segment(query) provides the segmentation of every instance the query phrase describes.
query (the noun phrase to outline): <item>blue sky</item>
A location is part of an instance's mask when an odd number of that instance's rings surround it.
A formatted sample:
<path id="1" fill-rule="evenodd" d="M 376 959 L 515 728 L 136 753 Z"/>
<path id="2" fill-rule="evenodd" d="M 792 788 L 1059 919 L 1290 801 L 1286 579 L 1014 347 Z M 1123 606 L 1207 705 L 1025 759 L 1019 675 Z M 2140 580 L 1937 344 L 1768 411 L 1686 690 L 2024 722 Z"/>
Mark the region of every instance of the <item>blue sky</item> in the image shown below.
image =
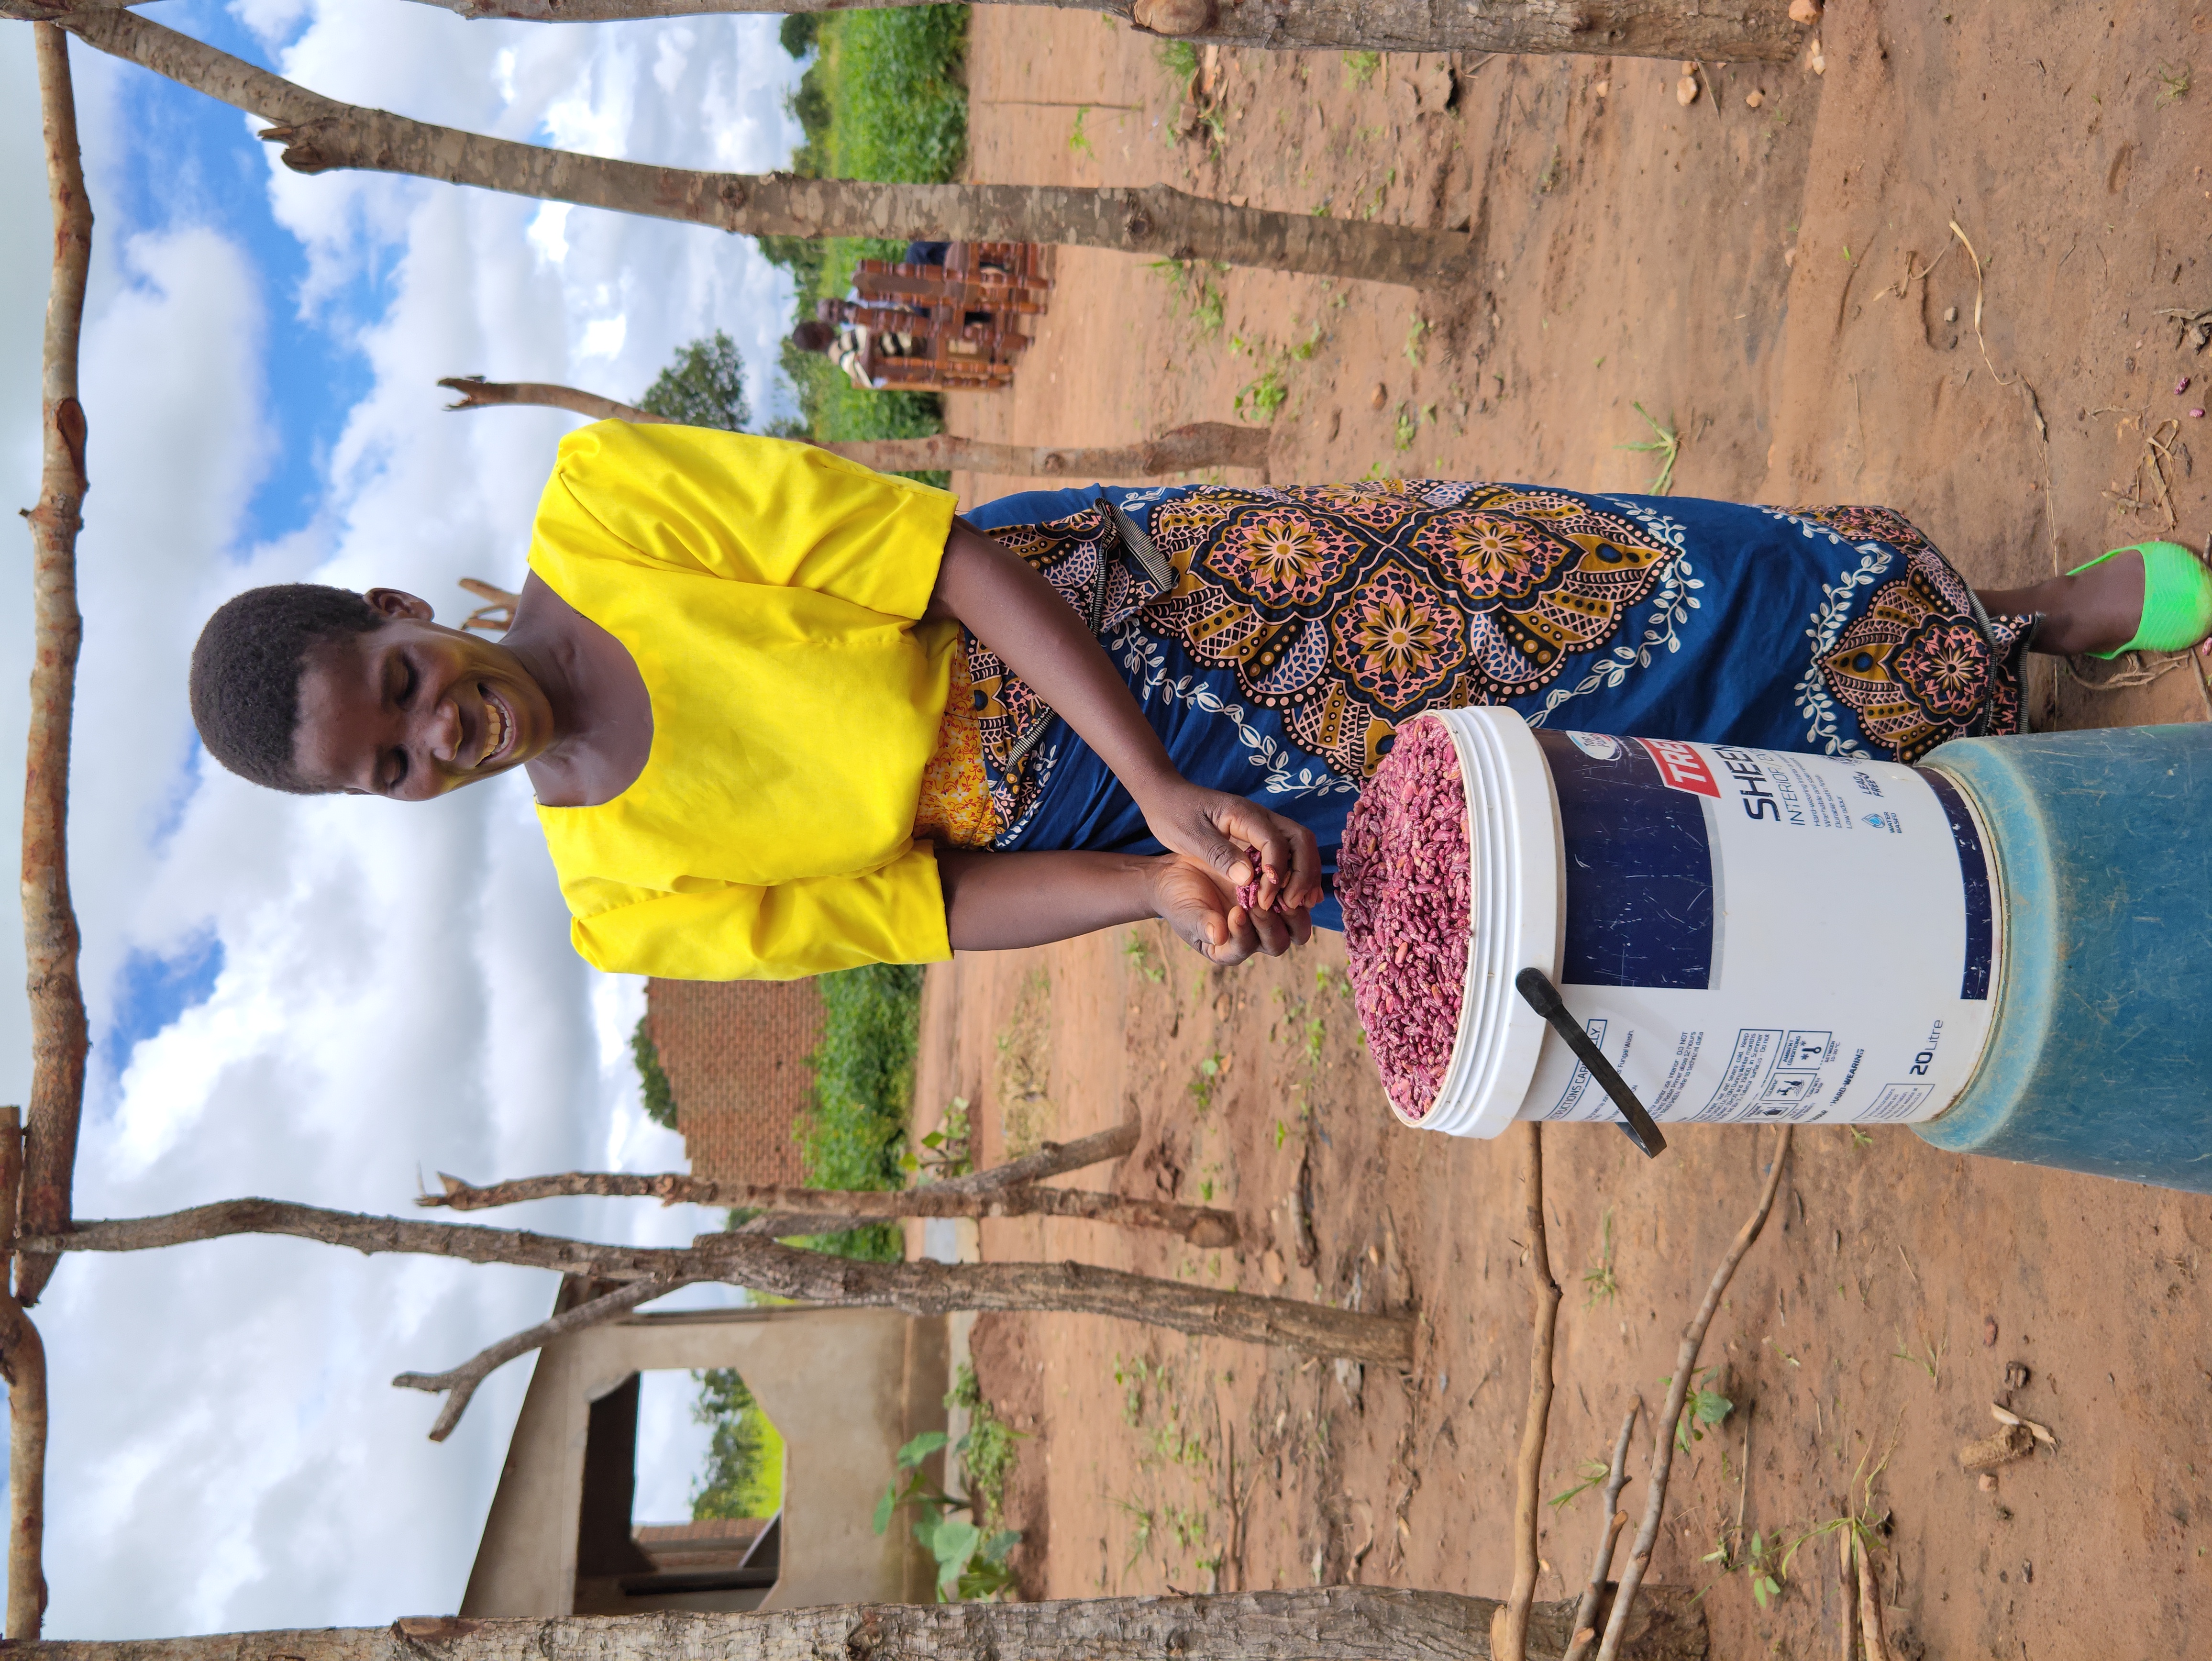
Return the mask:
<path id="1" fill-rule="evenodd" d="M 636 396 L 681 343 L 720 326 L 761 367 L 791 313 L 788 283 L 741 238 L 390 177 L 289 174 L 252 136 L 252 119 L 77 46 L 72 55 L 96 230 L 82 365 L 92 483 L 79 564 L 86 631 L 76 710 L 70 849 L 94 1056 L 76 1190 L 80 1216 L 143 1214 L 252 1192 L 374 1212 L 408 1209 L 419 1171 L 489 1177 L 582 1167 L 672 1168 L 681 1146 L 641 1116 L 625 1041 L 643 1006 L 640 983 L 590 972 L 567 947 L 565 917 L 520 781 L 493 783 L 426 808 L 270 796 L 201 764 L 183 706 L 184 667 L 200 619 L 226 595 L 261 581 L 393 582 L 458 609 L 459 576 L 519 581 L 531 508 L 567 417 L 549 411 L 445 415 L 437 377 L 474 371 Z M 455 1608 L 527 1371 L 497 1374 L 449 1443 L 424 1439 L 435 1402 L 386 1383 L 398 1371 L 441 1368 L 545 1312 L 550 1276 L 418 1260 L 358 1259 L 294 1241 L 234 1240 L 130 1257 L 70 1259 L 40 1308 L 58 1402 L 49 1472 L 50 1635 L 99 1638 L 355 1622 Z M 400 0 L 174 0 L 149 14 L 333 95 L 448 124 L 609 154 L 751 171 L 781 164 L 799 135 L 781 104 L 797 72 L 765 16 L 582 27 L 476 22 Z M 38 329 L 47 281 L 43 234 L 0 245 L 0 484 L 18 505 L 36 493 Z M 0 30 L 0 221 L 46 223 L 28 30 Z M 678 1390 L 650 1392 L 641 1449 L 642 1512 L 680 1514 L 698 1444 Z M 713 1222 L 697 1214 L 558 1202 L 526 1209 L 521 1226 L 618 1238 L 678 1241 Z M 21 770 L 29 637 L 22 605 L 0 610 L 0 776 Z M 0 999 L 0 1099 L 21 1099 L 29 1075 L 24 1013 Z M 0 940 L 21 938 L 13 890 L 0 889 Z M 755 385 L 755 410 L 772 415 L 788 392 Z"/>

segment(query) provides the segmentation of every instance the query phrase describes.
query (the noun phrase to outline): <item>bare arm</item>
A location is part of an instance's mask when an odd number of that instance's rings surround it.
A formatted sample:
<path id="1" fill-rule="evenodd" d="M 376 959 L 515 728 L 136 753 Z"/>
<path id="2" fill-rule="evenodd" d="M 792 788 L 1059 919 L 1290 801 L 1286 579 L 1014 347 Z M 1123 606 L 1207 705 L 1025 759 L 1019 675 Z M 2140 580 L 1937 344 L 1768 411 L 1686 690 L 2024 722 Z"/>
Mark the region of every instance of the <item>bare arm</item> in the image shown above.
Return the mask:
<path id="1" fill-rule="evenodd" d="M 1296 907 L 1308 907 L 1322 898 L 1318 849 L 1310 830 L 1238 796 L 1199 788 L 1181 777 L 1127 687 L 1082 620 L 1019 556 L 956 520 L 927 616 L 959 620 L 1061 715 L 1128 789 L 1161 844 L 1206 863 L 1232 890 L 1254 878 L 1244 849 L 1259 849 L 1262 904 L 1284 892 Z"/>
<path id="2" fill-rule="evenodd" d="M 1310 937 L 1310 920 L 1302 913 L 1290 919 L 1270 912 L 1254 916 L 1229 904 L 1233 897 L 1208 867 L 1183 855 L 1146 856 L 1075 851 L 997 854 L 945 848 L 937 855 L 951 945 L 958 950 L 999 950 L 1045 944 L 1121 924 L 1164 916 L 1185 942 L 1215 963 L 1232 965 L 1261 951 L 1274 955 Z"/>

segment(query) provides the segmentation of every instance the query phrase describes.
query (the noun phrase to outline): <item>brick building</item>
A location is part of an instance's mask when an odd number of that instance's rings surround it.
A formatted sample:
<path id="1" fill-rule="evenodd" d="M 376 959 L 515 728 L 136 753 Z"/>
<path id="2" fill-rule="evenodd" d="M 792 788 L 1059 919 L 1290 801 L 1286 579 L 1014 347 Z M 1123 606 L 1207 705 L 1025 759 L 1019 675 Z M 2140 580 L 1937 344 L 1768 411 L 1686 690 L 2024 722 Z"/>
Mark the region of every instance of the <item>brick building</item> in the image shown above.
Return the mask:
<path id="1" fill-rule="evenodd" d="M 669 1080 L 692 1175 L 718 1181 L 798 1184 L 803 1178 L 793 1127 L 806 1104 L 813 1076 L 805 1062 L 819 1043 L 824 1019 L 820 995 L 812 981 L 704 983 L 652 979 L 647 987 L 647 1028 Z"/>

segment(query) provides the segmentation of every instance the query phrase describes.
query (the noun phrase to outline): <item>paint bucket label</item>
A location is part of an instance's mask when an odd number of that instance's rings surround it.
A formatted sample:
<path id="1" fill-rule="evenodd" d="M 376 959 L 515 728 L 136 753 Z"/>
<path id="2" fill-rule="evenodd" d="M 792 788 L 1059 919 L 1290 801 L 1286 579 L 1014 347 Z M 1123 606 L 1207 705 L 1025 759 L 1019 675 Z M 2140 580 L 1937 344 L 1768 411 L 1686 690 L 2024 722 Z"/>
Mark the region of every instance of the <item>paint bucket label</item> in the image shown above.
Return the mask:
<path id="1" fill-rule="evenodd" d="M 1948 1107 L 1972 1074 L 1990 1025 L 1999 930 L 1983 837 L 1960 793 L 1939 774 L 1894 764 L 1685 742 L 1537 730 L 1557 796 L 1565 886 L 1559 987 L 1567 1005 L 1658 1121 L 1919 1122 Z M 1547 1035 L 1520 1118 L 1614 1120 L 1618 1110 L 1556 1035 Z"/>

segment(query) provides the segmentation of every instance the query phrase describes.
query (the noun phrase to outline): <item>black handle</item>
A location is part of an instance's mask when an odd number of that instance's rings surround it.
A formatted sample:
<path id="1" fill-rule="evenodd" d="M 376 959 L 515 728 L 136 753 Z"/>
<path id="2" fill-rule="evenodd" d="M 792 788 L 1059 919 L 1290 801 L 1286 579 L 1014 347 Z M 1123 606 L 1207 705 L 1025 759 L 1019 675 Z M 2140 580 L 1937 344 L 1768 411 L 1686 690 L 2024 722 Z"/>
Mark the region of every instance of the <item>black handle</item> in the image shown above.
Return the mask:
<path id="1" fill-rule="evenodd" d="M 1558 989 L 1542 971 L 1531 966 L 1520 971 L 1514 984 L 1524 1001 L 1549 1024 L 1609 1096 L 1624 1116 L 1620 1127 L 1647 1157 L 1656 1158 L 1668 1145 L 1657 1125 L 1633 1092 L 1568 1010 Z"/>

